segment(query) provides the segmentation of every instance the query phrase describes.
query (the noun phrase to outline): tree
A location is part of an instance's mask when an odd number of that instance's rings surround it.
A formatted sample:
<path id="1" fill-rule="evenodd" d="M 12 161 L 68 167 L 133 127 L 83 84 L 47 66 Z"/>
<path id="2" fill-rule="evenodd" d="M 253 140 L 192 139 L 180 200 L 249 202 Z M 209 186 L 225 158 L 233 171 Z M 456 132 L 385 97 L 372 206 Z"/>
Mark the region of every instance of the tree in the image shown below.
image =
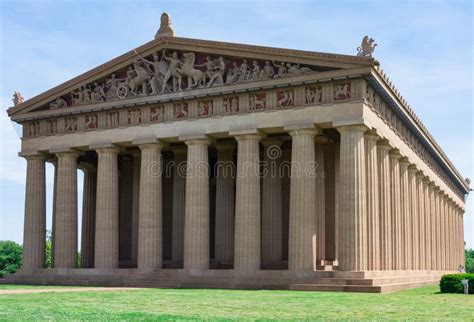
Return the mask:
<path id="1" fill-rule="evenodd" d="M 46 233 L 45 253 L 45 267 L 47 268 L 51 268 L 52 266 L 52 234 L 50 230 L 47 230 Z"/>
<path id="2" fill-rule="evenodd" d="M 15 273 L 17 269 L 21 268 L 22 262 L 22 258 L 23 250 L 22 246 L 12 241 L 0 241 L 0 278 L 2 278 L 6 275 Z"/>
<path id="3" fill-rule="evenodd" d="M 465 249 L 465 268 L 467 273 L 474 273 L 474 249 Z"/>

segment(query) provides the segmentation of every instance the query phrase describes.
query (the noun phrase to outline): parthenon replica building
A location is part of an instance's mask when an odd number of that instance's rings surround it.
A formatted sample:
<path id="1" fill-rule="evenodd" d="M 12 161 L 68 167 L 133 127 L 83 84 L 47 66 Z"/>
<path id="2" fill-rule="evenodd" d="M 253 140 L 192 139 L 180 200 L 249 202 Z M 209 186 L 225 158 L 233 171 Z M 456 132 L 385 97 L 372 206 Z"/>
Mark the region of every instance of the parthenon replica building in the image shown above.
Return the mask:
<path id="1" fill-rule="evenodd" d="M 265 47 L 176 37 L 167 14 L 162 15 L 160 28 L 152 41 L 26 101 L 15 92 L 15 105 L 7 110 L 12 120 L 23 126 L 21 156 L 27 160 L 24 230 L 24 258 L 22 270 L 6 279 L 13 283 L 177 287 L 319 290 L 383 292 L 439 282 L 440 275 L 457 270 L 464 260 L 463 223 L 465 196 L 471 189 L 372 56 L 375 43 L 367 36 L 355 56 Z M 52 221 L 52 268 L 45 268 L 46 197 L 53 199 Z M 54 164 L 54 195 L 46 196 L 45 163 Z M 78 170 L 84 171 L 83 200 L 77 200 Z M 78 202 L 82 203 L 82 230 L 78 232 Z"/>

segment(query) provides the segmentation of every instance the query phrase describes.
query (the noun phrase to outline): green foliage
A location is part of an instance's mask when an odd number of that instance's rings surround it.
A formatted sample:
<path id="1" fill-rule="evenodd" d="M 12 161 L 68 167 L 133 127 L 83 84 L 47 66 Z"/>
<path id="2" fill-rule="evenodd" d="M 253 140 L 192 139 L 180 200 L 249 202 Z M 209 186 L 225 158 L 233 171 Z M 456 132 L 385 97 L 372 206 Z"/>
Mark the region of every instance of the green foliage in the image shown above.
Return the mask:
<path id="1" fill-rule="evenodd" d="M 22 264 L 22 255 L 23 251 L 22 246 L 12 241 L 0 241 L 0 278 L 1 278 L 8 274 L 12 274 L 16 272 L 16 270 L 20 268 Z"/>
<path id="2" fill-rule="evenodd" d="M 474 249 L 465 249 L 465 262 L 466 272 L 469 273 L 474 273 Z"/>
<path id="3" fill-rule="evenodd" d="M 440 282 L 440 289 L 442 293 L 464 293 L 464 289 L 461 280 L 465 279 L 469 279 L 469 294 L 474 294 L 474 274 L 470 273 L 464 274 L 451 274 L 443 275 Z"/>
<path id="4" fill-rule="evenodd" d="M 45 267 L 47 268 L 51 268 L 52 266 L 52 234 L 50 230 L 47 230 L 46 232 L 45 257 Z"/>

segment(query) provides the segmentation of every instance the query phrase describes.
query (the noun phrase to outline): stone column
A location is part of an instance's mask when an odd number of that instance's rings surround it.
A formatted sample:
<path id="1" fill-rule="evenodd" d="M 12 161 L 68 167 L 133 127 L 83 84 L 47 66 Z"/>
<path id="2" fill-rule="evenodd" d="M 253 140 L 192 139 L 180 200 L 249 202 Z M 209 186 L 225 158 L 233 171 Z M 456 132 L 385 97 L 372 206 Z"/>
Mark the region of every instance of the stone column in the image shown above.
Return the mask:
<path id="1" fill-rule="evenodd" d="M 419 238 L 418 215 L 418 201 L 417 194 L 416 175 L 417 169 L 413 164 L 408 167 L 408 187 L 409 207 L 409 211 L 408 216 L 411 223 L 411 234 L 409 240 L 409 246 L 411 257 L 411 267 L 408 269 L 415 270 L 419 270 Z"/>
<path id="2" fill-rule="evenodd" d="M 436 236 L 435 232 L 436 224 L 436 212 L 434 200 L 434 191 L 435 187 L 433 182 L 430 182 L 429 187 L 429 198 L 430 210 L 429 214 L 430 220 L 430 224 L 429 228 L 430 234 L 430 249 L 431 259 L 430 264 L 431 270 L 435 270 L 436 268 L 436 259 L 437 261 L 436 254 Z"/>
<path id="3" fill-rule="evenodd" d="M 418 224 L 419 232 L 418 230 L 419 242 L 419 270 L 426 270 L 426 255 L 425 244 L 426 246 L 425 237 L 425 222 L 424 217 L 425 219 L 424 194 L 423 181 L 424 175 L 420 170 L 416 175 L 417 192 L 418 194 L 417 198 L 418 202 Z"/>
<path id="4" fill-rule="evenodd" d="M 411 237 L 412 233 L 411 231 L 410 200 L 409 181 L 408 168 L 410 164 L 406 158 L 402 158 L 400 161 L 400 171 L 401 213 L 401 230 L 402 244 L 403 248 L 402 251 L 402 264 L 401 269 L 406 270 L 412 269 L 411 254 L 412 248 Z"/>
<path id="5" fill-rule="evenodd" d="M 163 210 L 162 199 L 162 159 L 161 154 L 162 144 L 158 143 L 148 143 L 139 145 L 142 154 L 141 158 L 140 181 L 138 227 L 138 247 L 137 268 L 144 270 L 152 270 L 162 268 L 162 214 Z"/>
<path id="6" fill-rule="evenodd" d="M 289 240 L 288 266 L 289 270 L 304 270 L 311 271 L 316 269 L 316 254 L 317 248 L 315 211 L 316 213 L 316 185 L 315 144 L 314 138 L 318 132 L 313 128 L 306 129 L 296 129 L 289 132 L 292 137 L 292 146 L 290 188 Z"/>
<path id="7" fill-rule="evenodd" d="M 403 247 L 401 235 L 401 209 L 400 186 L 400 172 L 399 161 L 401 157 L 398 150 L 395 149 L 390 151 L 390 179 L 392 188 L 391 191 L 391 208 L 392 212 L 391 214 L 392 230 L 391 234 L 392 238 L 392 270 L 400 270 L 403 264 L 402 261 L 402 253 Z"/>
<path id="8" fill-rule="evenodd" d="M 133 171 L 132 204 L 132 248 L 131 259 L 133 264 L 137 265 L 138 249 L 138 240 L 139 202 L 140 180 L 141 159 L 141 155 L 140 151 L 136 151 L 132 153 L 133 159 Z"/>
<path id="9" fill-rule="evenodd" d="M 259 166 L 259 145 L 262 135 L 257 133 L 253 134 L 243 134 L 235 136 L 238 143 L 237 171 L 236 190 L 235 231 L 234 269 L 248 271 L 260 269 L 261 239 L 260 235 L 261 229 L 261 212 L 260 189 Z"/>
<path id="10" fill-rule="evenodd" d="M 366 234 L 367 230 L 366 205 L 366 185 L 364 137 L 364 133 L 367 128 L 361 125 L 356 125 L 352 126 L 344 126 L 336 128 L 340 133 L 340 181 L 339 190 L 340 198 L 337 200 L 340 202 L 339 215 L 339 235 L 340 239 L 339 246 L 339 269 L 345 271 L 362 271 L 367 270 L 367 245 Z"/>
<path id="11" fill-rule="evenodd" d="M 453 222 L 452 203 L 452 199 L 450 198 L 449 197 L 447 206 L 448 214 L 448 233 L 449 239 L 448 237 L 449 245 L 449 269 L 450 271 L 454 271 L 457 267 L 455 266 L 454 251 L 454 239 L 455 237 L 453 231 Z"/>
<path id="12" fill-rule="evenodd" d="M 447 195 L 443 195 L 443 219 L 444 223 L 443 227 L 444 243 L 443 247 L 444 249 L 444 260 L 445 258 L 444 266 L 444 270 L 448 271 L 450 269 L 449 252 L 449 240 L 450 238 L 448 230 L 449 224 L 448 209 L 447 207 L 448 203 L 448 199 Z"/>
<path id="13" fill-rule="evenodd" d="M 379 209 L 380 231 L 380 270 L 392 270 L 392 241 L 391 236 L 392 228 L 391 215 L 392 217 L 391 204 L 391 193 L 392 187 L 390 181 L 390 163 L 389 152 L 391 148 L 387 140 L 381 140 L 377 142 L 377 153 L 379 189 Z"/>
<path id="14" fill-rule="evenodd" d="M 81 163 L 79 166 L 83 173 L 83 194 L 81 236 L 81 247 L 80 268 L 94 268 L 95 228 L 96 197 L 97 171 L 95 165 Z"/>
<path id="15" fill-rule="evenodd" d="M 231 144 L 218 144 L 216 147 L 218 154 L 217 159 L 218 163 L 216 177 L 216 211 L 215 234 L 215 257 L 218 262 L 223 263 L 228 263 L 232 261 L 234 257 L 234 231 L 235 209 L 235 167 L 233 154 L 235 147 Z"/>
<path id="16" fill-rule="evenodd" d="M 211 140 L 205 139 L 193 139 L 185 141 L 188 148 L 187 163 L 186 188 L 185 207 L 184 252 L 184 269 L 208 269 L 209 265 L 209 198 L 209 173 L 208 146 Z"/>
<path id="17" fill-rule="evenodd" d="M 173 182 L 173 197 L 172 220 L 172 260 L 175 262 L 180 262 L 183 260 L 184 246 L 184 224 L 185 206 L 186 184 L 186 148 L 173 148 L 175 167 L 174 165 Z"/>
<path id="18" fill-rule="evenodd" d="M 119 197 L 118 158 L 119 149 L 115 147 L 103 147 L 96 149 L 98 156 L 97 191 L 96 210 L 96 227 L 95 258 L 94 262 L 96 268 L 117 268 L 119 261 Z"/>
<path id="19" fill-rule="evenodd" d="M 434 231 L 435 235 L 434 239 L 435 243 L 434 245 L 435 269 L 437 270 L 441 270 L 441 256 L 440 247 L 441 243 L 440 230 L 440 225 L 439 202 L 439 194 L 440 190 L 439 187 L 435 186 L 434 189 L 434 197 L 433 201 L 434 209 L 434 214 L 435 222 L 433 226 Z"/>
<path id="20" fill-rule="evenodd" d="M 459 212 L 460 220 L 460 231 L 461 253 L 461 257 L 462 263 L 465 263 L 465 259 L 464 250 L 465 247 L 464 242 L 464 220 L 463 222 L 464 213 L 463 209 L 460 208 Z"/>
<path id="21" fill-rule="evenodd" d="M 326 208 L 325 199 L 326 189 L 325 184 L 326 176 L 324 160 L 324 145 L 328 143 L 328 139 L 321 135 L 315 137 L 315 154 L 316 176 L 316 189 L 315 193 L 316 203 L 316 234 L 317 238 L 316 243 L 316 255 L 317 265 L 324 265 L 324 260 L 326 260 Z"/>
<path id="22" fill-rule="evenodd" d="M 27 163 L 26 178 L 25 206 L 24 225 L 23 248 L 23 269 L 30 269 L 43 268 L 45 264 L 45 244 L 46 222 L 46 194 L 45 171 L 45 157 L 38 155 L 33 156 L 26 156 Z"/>
<path id="23" fill-rule="evenodd" d="M 56 153 L 58 160 L 58 174 L 57 185 L 56 208 L 55 241 L 55 268 L 73 268 L 77 267 L 78 229 L 77 204 L 77 163 L 78 153 L 69 151 Z"/>
<path id="24" fill-rule="evenodd" d="M 431 233 L 430 229 L 431 225 L 431 209 L 429 195 L 429 186 L 430 182 L 428 178 L 429 177 L 425 177 L 423 181 L 424 199 L 424 217 L 425 243 L 425 247 L 424 251 L 426 256 L 425 259 L 425 270 L 431 270 Z"/>
<path id="25" fill-rule="evenodd" d="M 446 243 L 445 238 L 445 231 L 444 204 L 444 193 L 440 190 L 439 203 L 440 225 L 440 251 L 441 265 L 440 270 L 445 270 L 446 268 L 446 256 L 445 247 Z"/>
<path id="26" fill-rule="evenodd" d="M 266 140 L 262 142 L 264 146 L 264 162 L 265 170 L 262 182 L 262 220 L 261 258 L 263 264 L 271 264 L 280 263 L 282 259 L 282 187 L 280 173 L 279 174 L 281 151 L 280 146 L 282 142 L 278 140 Z"/>
<path id="27" fill-rule="evenodd" d="M 365 135 L 366 170 L 367 208 L 367 257 L 368 261 L 367 266 L 367 270 L 380 270 L 380 235 L 379 200 L 379 179 L 378 170 L 377 149 L 377 141 L 381 138 L 373 132 L 369 131 Z"/>

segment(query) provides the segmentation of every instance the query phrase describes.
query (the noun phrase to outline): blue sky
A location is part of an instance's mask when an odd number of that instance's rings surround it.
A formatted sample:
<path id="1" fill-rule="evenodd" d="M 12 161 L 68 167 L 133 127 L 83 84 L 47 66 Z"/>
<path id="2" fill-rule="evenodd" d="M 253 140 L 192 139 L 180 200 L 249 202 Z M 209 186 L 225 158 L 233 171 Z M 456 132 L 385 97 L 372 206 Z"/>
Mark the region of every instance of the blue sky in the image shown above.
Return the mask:
<path id="1" fill-rule="evenodd" d="M 0 5 L 1 51 L 0 98 L 0 206 L 0 240 L 7 239 L 22 242 L 25 174 L 26 161 L 16 156 L 20 149 L 19 135 L 4 111 L 11 106 L 12 93 L 17 90 L 29 98 L 113 58 L 152 39 L 159 26 L 160 16 L 163 11 L 170 13 L 177 36 L 345 54 L 354 54 L 363 36 L 367 34 L 374 38 L 378 44 L 375 54 L 381 65 L 464 177 L 474 178 L 473 151 L 473 5 L 470 1 L 219 1 L 18 1 L 1 0 Z M 472 195 L 468 200 L 465 218 L 465 239 L 469 247 L 474 247 L 474 222 Z M 47 166 L 48 199 L 52 198 L 52 167 Z M 51 224 L 51 204 L 48 202 L 48 228 Z"/>

